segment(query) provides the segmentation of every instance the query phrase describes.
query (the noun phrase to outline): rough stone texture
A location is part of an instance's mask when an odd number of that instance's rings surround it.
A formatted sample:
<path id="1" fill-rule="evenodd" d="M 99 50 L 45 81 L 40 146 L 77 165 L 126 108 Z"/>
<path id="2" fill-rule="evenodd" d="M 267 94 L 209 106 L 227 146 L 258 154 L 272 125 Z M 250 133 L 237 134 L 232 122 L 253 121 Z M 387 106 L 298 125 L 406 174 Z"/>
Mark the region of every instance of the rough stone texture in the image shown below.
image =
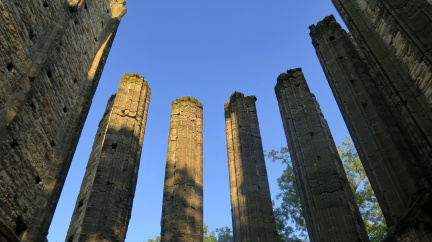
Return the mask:
<path id="1" fill-rule="evenodd" d="M 432 41 L 430 27 L 432 29 L 431 14 L 425 14 L 431 12 L 431 5 L 423 0 L 405 1 L 403 5 L 401 1 L 355 0 L 332 0 L 350 30 L 358 51 L 367 61 L 370 73 L 375 81 L 374 86 L 380 90 L 389 107 L 396 118 L 395 121 L 406 138 L 411 149 L 416 151 L 417 156 L 421 156 L 420 160 L 430 160 L 432 156 L 432 123 L 431 80 L 430 53 Z M 426 174 L 431 180 L 432 163 L 428 162 L 417 163 Z M 429 46 L 429 52 L 424 52 L 422 46 Z M 425 30 L 420 29 L 413 32 L 417 25 Z"/>
<path id="2" fill-rule="evenodd" d="M 84 177 L 66 238 L 67 242 L 90 241 L 124 241 L 131 213 L 137 179 L 146 122 L 151 91 L 143 77 L 136 74 L 125 74 L 121 80 L 117 94 L 109 99 L 106 110 L 98 128 Z"/>
<path id="3" fill-rule="evenodd" d="M 2 78 L 0 82 L 0 225 L 0 237 L 17 237 L 25 241 L 44 241 L 46 235 L 86 116 L 120 20 L 125 13 L 124 0 L 69 1 L 59 0 L 37 0 L 31 1 L 9 0 L 0 2 L 0 74 Z"/>
<path id="4" fill-rule="evenodd" d="M 432 105 L 432 6 L 430 1 L 424 0 L 394 0 L 390 1 L 378 0 L 332 0 L 349 28 L 353 32 L 367 44 L 380 63 L 398 61 L 407 67 L 408 72 L 411 79 L 412 84 L 418 87 L 426 98 L 430 105 Z M 375 38 L 380 38 L 387 47 L 382 48 L 381 44 L 376 42 Z M 396 60 L 387 60 L 390 56 Z M 387 63 L 382 68 L 386 68 Z"/>
<path id="5" fill-rule="evenodd" d="M 311 26 L 311 36 L 320 61 L 349 130 L 369 179 L 379 202 L 386 220 L 390 234 L 398 233 L 405 230 L 401 227 L 413 227 L 412 234 L 419 233 L 418 237 L 424 236 L 425 232 L 421 232 L 421 221 L 431 220 L 431 214 L 427 211 L 432 204 L 432 198 L 427 194 L 432 181 L 422 170 L 420 163 L 431 163 L 432 156 L 427 160 L 422 160 L 422 157 L 417 155 L 418 151 L 410 148 L 406 139 L 394 120 L 398 118 L 392 112 L 383 98 L 385 95 L 377 88 L 364 59 L 359 53 L 349 36 L 335 20 L 333 16 L 329 16 L 315 26 Z M 420 213 L 422 217 L 417 217 Z"/>
<path id="6" fill-rule="evenodd" d="M 161 224 L 161 241 L 190 242 L 203 241 L 203 106 L 197 99 L 187 96 L 176 100 L 172 104 L 171 116 L 168 142 L 167 157 L 163 198 L 163 204 Z"/>
<path id="7" fill-rule="evenodd" d="M 281 74 L 278 78 L 275 90 L 278 101 L 295 175 L 297 190 L 299 191 L 310 240 L 315 241 L 369 241 L 363 222 L 345 173 L 343 166 L 326 121 L 314 96 L 309 90 L 301 69 L 294 69 Z"/>
<path id="8" fill-rule="evenodd" d="M 257 241 L 266 242 L 277 241 L 277 234 L 271 199 L 259 126 L 255 102 L 257 100 L 255 96 L 244 97 L 242 93 L 236 92 L 230 96 L 230 102 L 225 103 L 225 115 L 227 142 L 228 161 L 230 182 L 230 188 L 234 241 L 240 242 Z"/>

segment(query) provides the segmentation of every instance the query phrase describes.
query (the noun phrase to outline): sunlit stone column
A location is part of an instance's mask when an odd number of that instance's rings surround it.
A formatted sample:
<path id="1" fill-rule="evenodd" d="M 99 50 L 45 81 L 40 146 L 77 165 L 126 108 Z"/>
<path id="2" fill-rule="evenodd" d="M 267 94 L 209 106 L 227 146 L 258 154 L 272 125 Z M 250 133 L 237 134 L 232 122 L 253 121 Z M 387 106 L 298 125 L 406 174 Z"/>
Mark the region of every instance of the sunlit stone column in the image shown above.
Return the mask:
<path id="1" fill-rule="evenodd" d="M 228 159 L 230 183 L 230 188 L 234 241 L 239 242 L 259 241 L 268 242 L 277 241 L 277 235 L 266 168 L 259 127 L 255 103 L 257 97 L 253 96 L 244 97 L 242 93 L 236 92 L 230 96 L 230 102 L 225 103 L 225 113 L 227 144 Z"/>
<path id="2" fill-rule="evenodd" d="M 294 69 L 281 74 L 278 78 L 275 90 L 279 105 L 295 176 L 297 189 L 300 196 L 309 236 L 311 241 L 369 241 L 368 236 L 349 184 L 340 158 L 326 121 L 314 96 L 309 90 L 301 69 Z"/>
<path id="3" fill-rule="evenodd" d="M 190 242 L 203 242 L 203 106 L 197 99 L 187 96 L 176 100 L 172 104 L 171 116 L 169 134 L 163 198 L 163 202 L 161 226 L 161 241 Z"/>
<path id="4" fill-rule="evenodd" d="M 145 79 L 137 74 L 125 74 L 121 79 L 117 94 L 109 99 L 104 115 L 101 121 L 97 132 L 73 215 L 67 235 L 66 241 L 70 242 L 87 241 L 124 241 L 130 217 L 137 179 L 146 121 L 151 91 Z"/>

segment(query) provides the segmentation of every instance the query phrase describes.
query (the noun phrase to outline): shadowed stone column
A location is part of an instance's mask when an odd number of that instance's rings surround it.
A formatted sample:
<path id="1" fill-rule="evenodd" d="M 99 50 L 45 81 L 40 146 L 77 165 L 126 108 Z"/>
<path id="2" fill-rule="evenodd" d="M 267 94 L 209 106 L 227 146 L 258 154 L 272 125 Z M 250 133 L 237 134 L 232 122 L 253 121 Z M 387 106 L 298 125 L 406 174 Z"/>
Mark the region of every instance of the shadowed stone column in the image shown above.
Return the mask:
<path id="1" fill-rule="evenodd" d="M 77 201 L 66 239 L 67 242 L 88 241 L 124 241 L 130 217 L 137 179 L 146 122 L 151 91 L 143 77 L 129 73 L 122 76 L 117 94 L 109 99 L 105 113 L 99 125 Z"/>
<path id="2" fill-rule="evenodd" d="M 124 0 L 104 0 L 86 1 L 80 0 L 14 1 L 0 1 L 0 140 L 0 239 L 6 236 L 9 241 L 46 241 L 46 236 L 86 118 L 97 86 L 121 19 L 126 12 Z"/>
<path id="3" fill-rule="evenodd" d="M 161 225 L 161 241 L 198 242 L 203 242 L 203 132 L 203 106 L 197 99 L 187 96 L 176 100 L 172 104 L 171 116 L 168 143 L 163 202 Z"/>
<path id="4" fill-rule="evenodd" d="M 314 96 L 309 90 L 301 69 L 294 69 L 282 74 L 278 77 L 275 90 L 278 101 L 295 175 L 297 189 L 300 195 L 303 210 L 307 226 L 310 241 L 369 241 L 363 222 L 345 173 L 343 166 L 326 121 Z"/>
<path id="5" fill-rule="evenodd" d="M 230 96 L 230 102 L 225 103 L 225 113 L 227 144 L 228 159 L 230 183 L 230 188 L 234 241 L 239 242 L 259 241 L 268 242 L 277 241 L 277 234 L 273 212 L 270 192 L 263 151 L 255 102 L 257 100 L 255 96 L 244 97 L 242 93 L 236 92 Z"/>
<path id="6" fill-rule="evenodd" d="M 367 45 L 369 49 L 388 74 L 393 73 L 395 74 L 393 82 L 398 83 L 398 75 L 401 72 L 407 72 L 403 79 L 409 79 L 408 86 L 414 85 L 419 89 L 431 106 L 432 103 L 432 5 L 430 0 L 394 0 L 390 1 L 378 0 L 332 0 L 336 8 L 341 15 L 351 32 L 353 32 L 357 39 Z M 405 68 L 393 69 L 396 65 L 401 65 Z"/>
<path id="7" fill-rule="evenodd" d="M 428 162 L 421 162 L 417 163 L 430 179 L 432 180 L 432 60 L 432 5 L 424 0 L 415 0 L 411 1 L 403 0 L 386 1 L 380 0 L 331 0 L 341 15 L 350 31 L 358 50 L 365 58 L 374 82 L 374 87 L 383 93 L 382 99 L 387 103 L 396 117 L 395 121 L 406 139 L 410 147 L 422 161 L 428 160 Z M 345 59 L 347 58 L 343 55 L 338 58 Z M 430 191 L 428 196 L 432 196 Z"/>
<path id="8" fill-rule="evenodd" d="M 399 117 L 395 115 L 385 101 L 385 95 L 374 84 L 375 82 L 364 59 L 357 50 L 355 45 L 350 37 L 335 20 L 332 15 L 317 24 L 310 27 L 313 43 L 320 61 L 355 145 L 386 219 L 390 234 L 396 233 L 407 233 L 404 230 L 413 228 L 419 232 L 422 230 L 419 221 L 425 221 L 430 220 L 431 216 L 427 211 L 432 205 L 432 199 L 427 192 L 432 182 L 422 171 L 422 163 L 431 163 L 432 156 L 427 160 L 423 160 L 416 150 L 410 148 L 406 139 L 402 132 L 395 122 Z"/>

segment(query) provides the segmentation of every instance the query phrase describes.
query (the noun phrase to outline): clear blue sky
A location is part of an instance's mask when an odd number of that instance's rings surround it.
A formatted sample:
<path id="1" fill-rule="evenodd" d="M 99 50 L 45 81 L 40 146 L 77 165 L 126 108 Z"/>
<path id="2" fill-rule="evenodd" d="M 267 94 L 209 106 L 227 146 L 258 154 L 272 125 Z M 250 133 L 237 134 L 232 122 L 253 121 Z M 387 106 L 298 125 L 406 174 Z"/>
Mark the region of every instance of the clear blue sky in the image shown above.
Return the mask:
<path id="1" fill-rule="evenodd" d="M 128 0 L 127 7 L 128 11 L 121 23 L 96 93 L 73 160 L 48 236 L 49 242 L 64 241 L 98 125 L 109 97 L 116 92 L 121 77 L 125 72 L 138 73 L 146 78 L 152 91 L 135 198 L 126 241 L 144 241 L 159 235 L 166 154 L 171 105 L 172 101 L 182 96 L 193 96 L 202 102 L 204 107 L 204 222 L 212 229 L 231 225 L 231 219 L 224 114 L 223 105 L 234 91 L 240 91 L 247 95 L 255 95 L 258 99 L 256 103 L 264 149 L 269 150 L 287 146 L 274 90 L 277 76 L 288 69 L 302 67 L 311 90 L 316 95 L 338 146 L 348 133 L 316 55 L 309 36 L 309 26 L 333 13 L 342 24 L 330 0 L 260 0 L 182 0 L 166 0 Z M 266 161 L 273 200 L 278 191 L 276 180 L 282 173 L 283 166 Z"/>

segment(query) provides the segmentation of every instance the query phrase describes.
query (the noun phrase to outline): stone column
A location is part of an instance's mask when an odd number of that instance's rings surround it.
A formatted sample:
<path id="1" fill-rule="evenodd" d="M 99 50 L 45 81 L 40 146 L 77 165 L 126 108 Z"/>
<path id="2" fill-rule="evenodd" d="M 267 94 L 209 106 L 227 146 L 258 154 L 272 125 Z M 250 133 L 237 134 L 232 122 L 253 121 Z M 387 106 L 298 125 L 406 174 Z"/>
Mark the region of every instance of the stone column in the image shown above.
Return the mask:
<path id="1" fill-rule="evenodd" d="M 97 0 L 93 1 L 71 0 L 52 0 L 48 1 L 0 1 L 0 36 L 2 36 L 0 51 L 0 188 L 0 234 L 9 234 L 8 237 L 30 242 L 46 240 L 46 236 L 86 118 L 97 86 L 122 16 L 126 13 L 125 0 Z"/>
<path id="2" fill-rule="evenodd" d="M 146 122 L 151 91 L 145 79 L 137 74 L 128 74 L 122 76 L 117 94 L 109 99 L 105 113 L 99 125 L 86 170 L 67 235 L 66 241 L 70 242 L 87 241 L 124 241 L 130 217 L 137 179 Z"/>
<path id="3" fill-rule="evenodd" d="M 278 78 L 275 90 L 278 101 L 296 179 L 297 189 L 300 194 L 301 201 L 310 240 L 315 241 L 369 241 L 359 210 L 350 187 L 340 158 L 326 121 L 314 96 L 309 90 L 301 69 L 294 69 L 281 74 Z"/>
<path id="4" fill-rule="evenodd" d="M 432 104 L 432 33 L 432 5 L 430 0 L 415 0 L 411 1 L 403 0 L 394 0 L 390 1 L 378 0 L 332 0 L 348 27 L 355 34 L 358 39 L 363 41 L 373 53 L 375 57 L 387 72 L 395 72 L 396 78 L 401 69 L 393 71 L 391 65 L 400 65 L 404 66 L 403 72 L 407 72 L 407 79 L 410 79 L 410 84 L 415 86 L 419 89 L 431 106 Z"/>
<path id="5" fill-rule="evenodd" d="M 230 182 L 230 189 L 234 238 L 235 242 L 260 241 L 264 241 L 268 242 L 277 241 L 277 234 L 273 212 L 270 192 L 259 126 L 255 102 L 257 100 L 255 96 L 244 97 L 242 93 L 236 92 L 230 96 L 230 102 L 225 103 L 225 115 L 227 142 L 228 161 Z"/>
<path id="6" fill-rule="evenodd" d="M 431 56 L 432 42 L 432 24 L 431 17 L 432 5 L 425 0 L 407 1 L 349 0 L 332 0 L 348 27 L 358 49 L 364 56 L 374 81 L 374 87 L 383 93 L 383 97 L 396 117 L 395 121 L 407 140 L 410 147 L 419 158 L 417 163 L 424 172 L 428 179 L 432 181 L 432 74 Z M 337 58 L 345 59 L 345 55 Z M 430 191 L 428 196 L 432 196 Z"/>
<path id="7" fill-rule="evenodd" d="M 168 143 L 164 190 L 163 197 L 163 204 L 161 224 L 161 240 L 166 241 L 203 242 L 203 106 L 197 99 L 187 96 L 176 100 L 172 104 L 171 116 Z"/>
<path id="8" fill-rule="evenodd" d="M 417 151 L 409 147 L 409 142 L 395 121 L 399 118 L 385 100 L 386 94 L 381 92 L 375 85 L 375 81 L 371 74 L 364 58 L 357 49 L 352 39 L 335 20 L 332 15 L 317 24 L 310 27 L 313 43 L 320 61 L 350 133 L 384 215 L 389 229 L 389 234 L 400 233 L 403 229 L 398 224 L 406 224 L 413 227 L 419 227 L 418 221 L 428 221 L 427 208 L 432 205 L 432 199 L 426 193 L 432 182 L 422 171 L 422 163 L 430 163 L 430 160 L 422 160 Z"/>

